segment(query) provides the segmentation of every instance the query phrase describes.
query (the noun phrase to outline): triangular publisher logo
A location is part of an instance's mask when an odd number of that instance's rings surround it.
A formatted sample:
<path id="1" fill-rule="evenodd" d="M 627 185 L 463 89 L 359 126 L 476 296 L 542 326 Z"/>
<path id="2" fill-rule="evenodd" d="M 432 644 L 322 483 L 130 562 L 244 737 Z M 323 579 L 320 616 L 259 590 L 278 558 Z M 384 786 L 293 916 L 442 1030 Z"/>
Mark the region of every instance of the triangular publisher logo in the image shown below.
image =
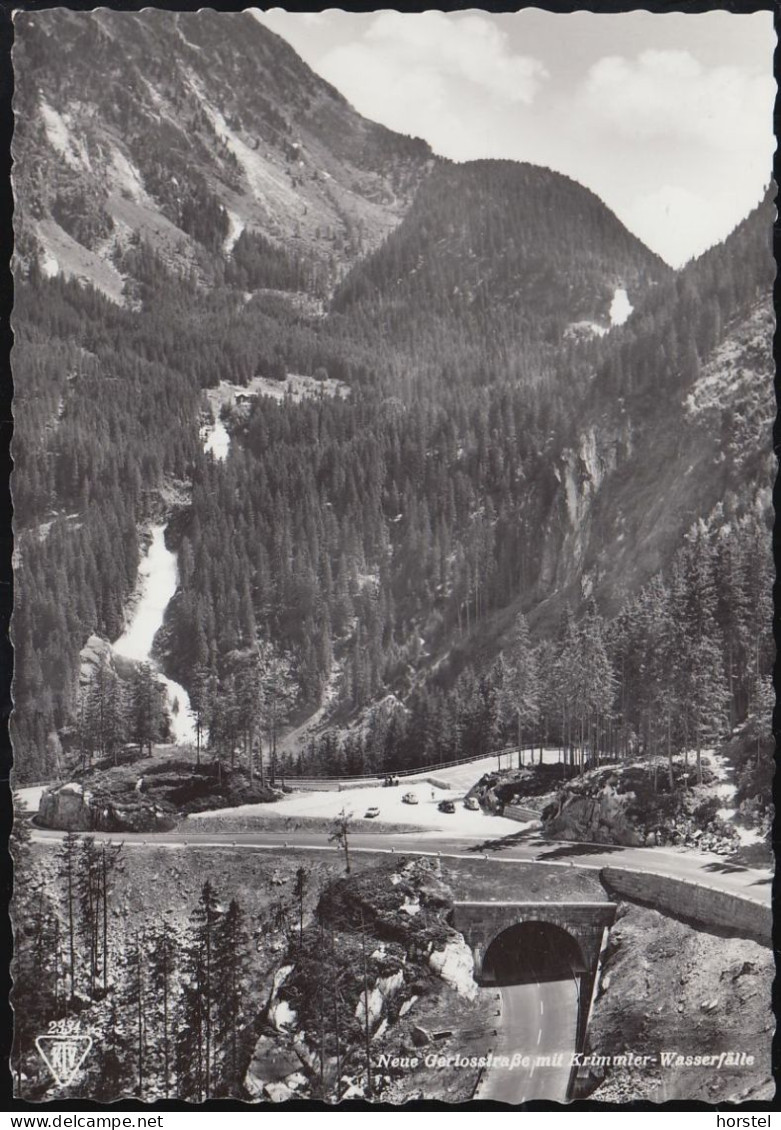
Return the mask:
<path id="1" fill-rule="evenodd" d="M 69 1086 L 91 1049 L 93 1041 L 91 1037 L 73 1034 L 66 1035 L 46 1035 L 37 1037 L 34 1043 L 56 1082 L 62 1086 Z"/>

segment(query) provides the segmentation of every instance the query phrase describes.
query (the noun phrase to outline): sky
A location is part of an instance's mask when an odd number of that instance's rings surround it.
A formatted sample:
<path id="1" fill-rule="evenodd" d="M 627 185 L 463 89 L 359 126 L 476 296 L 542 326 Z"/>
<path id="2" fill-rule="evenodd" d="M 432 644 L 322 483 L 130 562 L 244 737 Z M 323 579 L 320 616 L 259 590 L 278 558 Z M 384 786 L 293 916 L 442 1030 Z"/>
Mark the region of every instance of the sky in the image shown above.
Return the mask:
<path id="1" fill-rule="evenodd" d="M 313 69 L 340 90 L 360 113 L 399 132 L 424 138 L 438 154 L 459 161 L 489 157 L 528 161 L 564 173 L 595 191 L 632 232 L 676 268 L 726 236 L 757 203 L 771 177 L 774 142 L 772 114 L 775 91 L 772 60 L 775 38 L 771 11 L 739 15 L 718 10 L 701 14 L 635 12 L 618 14 L 552 13 L 532 8 L 501 15 L 482 11 L 402 13 L 396 11 L 292 13 L 277 9 L 252 14 L 288 41 Z"/>

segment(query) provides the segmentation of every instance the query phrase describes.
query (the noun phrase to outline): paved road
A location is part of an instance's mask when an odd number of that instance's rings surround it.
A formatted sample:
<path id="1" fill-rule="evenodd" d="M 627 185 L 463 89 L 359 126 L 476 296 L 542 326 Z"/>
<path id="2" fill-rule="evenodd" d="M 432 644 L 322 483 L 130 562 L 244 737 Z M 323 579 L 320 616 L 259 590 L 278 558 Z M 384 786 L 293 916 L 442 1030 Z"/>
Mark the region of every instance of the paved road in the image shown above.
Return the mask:
<path id="1" fill-rule="evenodd" d="M 515 1104 L 533 1100 L 566 1101 L 572 1054 L 576 1051 L 577 1009 L 577 985 L 573 976 L 557 980 L 539 981 L 535 979 L 526 984 L 506 985 L 491 991 L 501 994 L 501 1022 L 494 1050 L 495 1056 L 509 1057 L 510 1066 L 492 1066 L 484 1075 L 476 1097 Z"/>
<path id="2" fill-rule="evenodd" d="M 513 835 L 491 841 L 431 832 L 420 834 L 353 834 L 350 838 L 350 853 L 384 853 L 440 855 L 444 858 L 491 858 L 499 868 L 521 861 L 541 861 L 551 866 L 599 869 L 610 865 L 697 882 L 769 905 L 771 894 L 770 871 L 727 866 L 721 857 L 679 850 L 606 847 L 594 845 L 553 843 L 527 834 Z M 495 1051 L 499 1054 L 563 1055 L 561 1063 L 553 1067 L 532 1063 L 509 1070 L 494 1068 L 485 1073 L 478 1097 L 514 1103 L 542 1099 L 564 1102 L 569 1078 L 569 1054 L 576 1050 L 577 986 L 573 976 L 560 979 L 534 981 L 521 985 L 506 985 L 489 991 L 500 992 L 502 1015 Z M 236 833 L 175 831 L 169 833 L 95 834 L 96 838 L 120 840 L 128 847 L 151 845 L 174 848 L 203 847 L 279 852 L 286 848 L 313 851 L 339 851 L 338 847 L 329 844 L 327 834 L 301 831 Z M 35 828 L 32 839 L 43 842 L 63 839 L 64 832 Z"/>
<path id="3" fill-rule="evenodd" d="M 481 837 L 430 832 L 385 834 L 356 833 L 350 836 L 350 851 L 434 855 L 469 858 L 485 856 L 502 865 L 519 861 L 537 861 L 559 866 L 572 866 L 600 869 L 606 866 L 621 866 L 637 872 L 650 872 L 699 883 L 769 905 L 771 896 L 771 874 L 769 870 L 741 868 L 728 864 L 719 856 L 683 850 L 556 843 L 522 833 L 486 841 Z M 329 844 L 326 832 L 196 832 L 176 830 L 168 833 L 133 833 L 95 834 L 97 838 L 121 840 L 128 846 L 147 844 L 244 848 L 250 850 L 279 850 L 285 847 L 317 851 L 336 851 L 341 849 Z M 64 832 L 37 828 L 32 835 L 34 840 L 42 841 L 63 839 Z"/>

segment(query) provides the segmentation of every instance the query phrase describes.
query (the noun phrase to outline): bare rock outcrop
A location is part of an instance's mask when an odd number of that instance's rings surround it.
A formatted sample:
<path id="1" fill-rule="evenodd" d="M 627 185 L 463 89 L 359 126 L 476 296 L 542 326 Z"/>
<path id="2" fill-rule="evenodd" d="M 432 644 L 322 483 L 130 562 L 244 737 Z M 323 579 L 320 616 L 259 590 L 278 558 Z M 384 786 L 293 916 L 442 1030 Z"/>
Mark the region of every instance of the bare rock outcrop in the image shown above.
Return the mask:
<path id="1" fill-rule="evenodd" d="M 173 827 L 174 821 L 171 815 L 154 804 L 141 802 L 134 798 L 134 802 L 125 804 L 112 800 L 104 801 L 78 782 L 71 782 L 64 785 L 45 790 L 41 797 L 36 822 L 45 827 L 66 831 L 83 832 L 101 831 L 118 832 L 165 831 Z"/>

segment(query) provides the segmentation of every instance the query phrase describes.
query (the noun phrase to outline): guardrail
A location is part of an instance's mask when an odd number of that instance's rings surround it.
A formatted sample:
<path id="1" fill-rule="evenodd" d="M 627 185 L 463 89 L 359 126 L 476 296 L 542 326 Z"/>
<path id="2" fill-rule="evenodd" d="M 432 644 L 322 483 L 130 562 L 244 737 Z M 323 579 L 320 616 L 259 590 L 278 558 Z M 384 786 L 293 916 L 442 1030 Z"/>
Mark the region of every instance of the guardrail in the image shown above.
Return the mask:
<path id="1" fill-rule="evenodd" d="M 516 755 L 520 752 L 532 752 L 538 748 L 535 742 L 520 746 L 510 746 L 484 754 L 478 754 L 455 760 L 433 763 L 409 769 L 384 772 L 380 771 L 360 774 L 309 774 L 299 775 L 288 770 L 283 773 L 277 768 L 277 775 L 280 781 L 288 784 L 324 782 L 343 783 L 381 781 L 389 777 L 398 778 L 407 778 L 413 776 L 425 776 L 439 771 L 490 759 Z M 15 785 L 14 788 L 47 787 L 60 782 L 42 782 L 26 782 L 22 785 Z M 271 767 L 269 762 L 264 759 L 264 768 L 269 776 Z"/>
<path id="2" fill-rule="evenodd" d="M 331 781 L 347 782 L 369 780 L 383 780 L 388 777 L 401 778 L 424 775 L 443 770 L 507 755 L 515 755 L 519 753 L 519 746 L 510 746 L 499 750 L 450 761 L 433 763 L 409 769 L 384 772 L 383 771 L 359 774 L 319 775 L 313 774 L 299 775 L 286 771 L 285 780 L 290 783 L 298 782 Z M 529 744 L 521 747 L 521 751 L 535 750 L 538 746 Z"/>

